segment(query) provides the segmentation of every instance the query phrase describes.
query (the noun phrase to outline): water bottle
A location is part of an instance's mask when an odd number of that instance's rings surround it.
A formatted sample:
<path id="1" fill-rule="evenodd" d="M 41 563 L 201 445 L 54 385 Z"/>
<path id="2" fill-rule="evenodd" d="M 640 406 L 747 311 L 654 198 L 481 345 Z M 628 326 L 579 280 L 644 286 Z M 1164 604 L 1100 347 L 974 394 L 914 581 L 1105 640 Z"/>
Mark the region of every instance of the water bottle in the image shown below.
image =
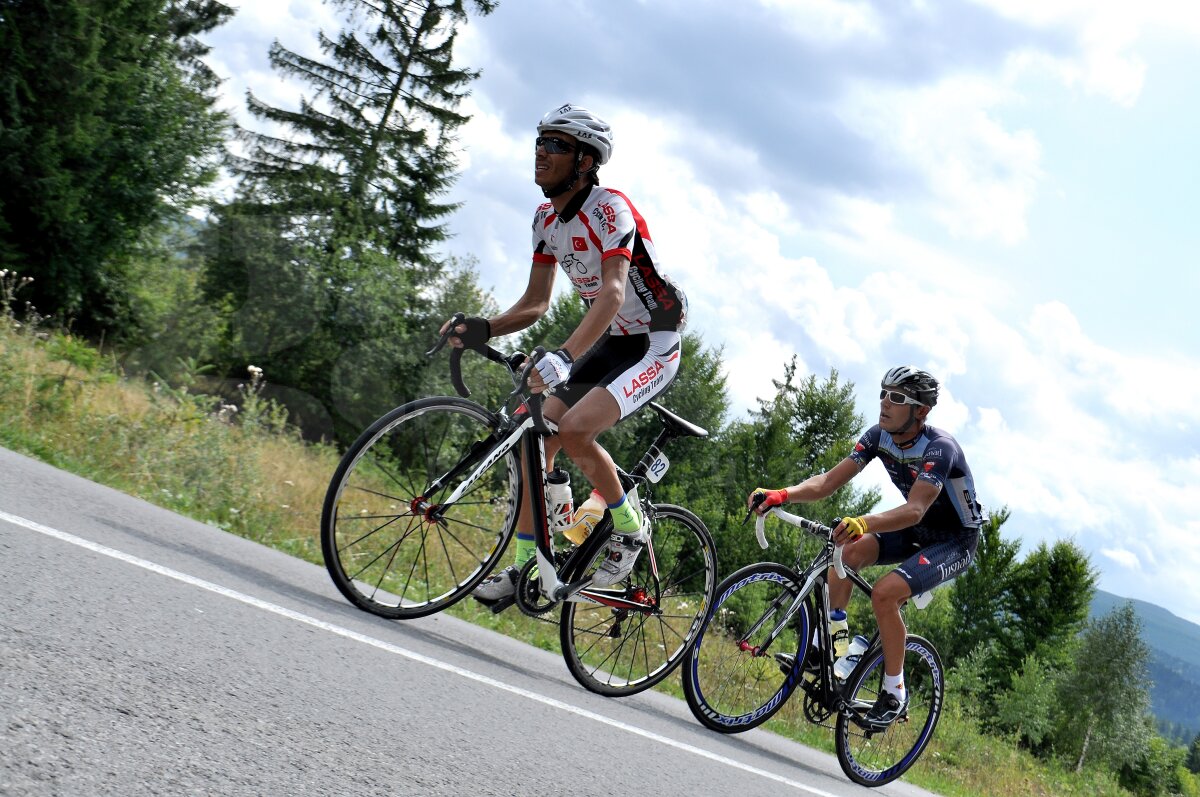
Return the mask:
<path id="1" fill-rule="evenodd" d="M 839 658 L 845 655 L 849 642 L 848 622 L 846 612 L 838 609 L 831 609 L 829 628 L 833 644 L 833 650 L 835 658 Z"/>
<path id="2" fill-rule="evenodd" d="M 547 505 L 549 526 L 552 533 L 562 533 L 571 523 L 573 511 L 571 490 L 569 476 L 565 471 L 557 468 L 546 474 L 546 481 L 545 494 Z"/>
<path id="3" fill-rule="evenodd" d="M 595 527 L 602 519 L 608 503 L 594 488 L 589 497 L 576 511 L 572 519 L 571 525 L 563 531 L 564 537 L 576 545 L 581 545 L 587 538 Z"/>
<path id="4" fill-rule="evenodd" d="M 837 660 L 834 665 L 834 672 L 837 678 L 843 680 L 849 676 L 859 661 L 863 652 L 868 648 L 869 640 L 861 635 L 856 635 L 847 647 L 845 655 Z"/>

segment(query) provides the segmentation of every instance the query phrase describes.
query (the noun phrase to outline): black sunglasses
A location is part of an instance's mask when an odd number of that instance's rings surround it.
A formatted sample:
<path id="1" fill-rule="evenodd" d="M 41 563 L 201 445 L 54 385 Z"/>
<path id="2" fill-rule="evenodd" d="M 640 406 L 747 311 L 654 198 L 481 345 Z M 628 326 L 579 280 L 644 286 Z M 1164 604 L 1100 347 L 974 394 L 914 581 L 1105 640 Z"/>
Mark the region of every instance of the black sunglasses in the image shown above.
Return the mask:
<path id="1" fill-rule="evenodd" d="M 576 152 L 576 147 L 569 142 L 565 140 L 557 138 L 544 136 L 538 136 L 535 140 L 535 148 L 540 147 L 544 148 L 548 154 L 570 154 Z"/>
<path id="2" fill-rule="evenodd" d="M 880 400 L 886 396 L 891 403 L 899 405 L 909 404 L 920 406 L 925 406 L 923 402 L 917 400 L 899 391 L 883 389 L 880 394 Z"/>

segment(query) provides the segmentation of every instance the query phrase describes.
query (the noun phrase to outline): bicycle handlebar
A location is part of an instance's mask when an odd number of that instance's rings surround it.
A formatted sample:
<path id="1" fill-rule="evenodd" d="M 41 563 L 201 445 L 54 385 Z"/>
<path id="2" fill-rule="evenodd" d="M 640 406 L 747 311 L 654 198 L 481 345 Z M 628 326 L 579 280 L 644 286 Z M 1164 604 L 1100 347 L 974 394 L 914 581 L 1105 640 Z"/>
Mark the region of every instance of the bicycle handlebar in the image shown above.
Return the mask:
<path id="1" fill-rule="evenodd" d="M 536 364 L 546 353 L 544 348 L 539 346 L 527 360 L 517 379 L 515 360 L 519 355 L 507 356 L 485 342 L 477 351 L 491 361 L 504 364 L 513 375 L 516 386 L 512 395 L 523 392 L 529 398 L 526 402 L 537 430 L 549 434 L 542 412 L 543 395 L 530 393 L 528 389 L 528 380 Z M 466 399 L 472 393 L 463 380 L 461 368 L 461 358 L 466 348 L 453 347 L 450 357 L 450 377 L 457 393 Z M 432 348 L 424 354 L 431 358 L 443 349 L 451 336 L 457 335 L 454 328 L 466 319 L 465 313 L 456 312 Z"/>
<path id="2" fill-rule="evenodd" d="M 832 542 L 833 528 L 788 512 L 774 506 L 766 514 L 756 516 L 755 530 L 759 545 L 764 550 L 768 548 L 768 542 L 765 535 L 765 520 L 767 515 L 773 515 L 816 536 L 822 537 Z M 844 546 L 835 546 L 833 554 L 833 565 L 840 578 L 846 578 L 846 572 L 842 557 Z"/>

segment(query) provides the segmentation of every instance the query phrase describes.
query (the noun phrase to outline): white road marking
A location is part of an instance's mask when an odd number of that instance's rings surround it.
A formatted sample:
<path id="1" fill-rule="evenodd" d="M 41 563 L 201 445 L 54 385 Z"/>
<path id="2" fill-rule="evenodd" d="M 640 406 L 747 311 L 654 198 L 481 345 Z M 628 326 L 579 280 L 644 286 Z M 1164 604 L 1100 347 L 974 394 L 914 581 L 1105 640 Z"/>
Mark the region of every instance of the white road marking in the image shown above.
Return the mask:
<path id="1" fill-rule="evenodd" d="M 818 797 L 837 797 L 830 793 L 776 774 L 670 738 L 489 677 L 318 619 L 123 552 L 0 510 L 0 520 L 57 539 L 286 618 L 462 677 L 644 738 L 799 790 Z"/>

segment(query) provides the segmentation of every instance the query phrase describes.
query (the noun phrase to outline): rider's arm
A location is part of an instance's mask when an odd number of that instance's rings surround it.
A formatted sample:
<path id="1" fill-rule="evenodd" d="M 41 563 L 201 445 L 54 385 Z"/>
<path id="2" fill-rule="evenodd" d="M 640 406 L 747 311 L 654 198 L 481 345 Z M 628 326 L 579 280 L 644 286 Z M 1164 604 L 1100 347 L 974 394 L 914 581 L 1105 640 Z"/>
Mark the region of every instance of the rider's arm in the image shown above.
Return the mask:
<path id="1" fill-rule="evenodd" d="M 860 465 L 848 456 L 830 470 L 813 476 L 796 485 L 786 488 L 788 502 L 806 503 L 822 499 L 831 495 L 857 475 L 860 470 Z"/>
<path id="2" fill-rule="evenodd" d="M 870 532 L 877 533 L 904 529 L 918 524 L 941 491 L 941 487 L 926 481 L 918 480 L 910 490 L 906 503 L 883 512 L 864 516 Z"/>
<path id="3" fill-rule="evenodd" d="M 562 346 L 573 358 L 577 359 L 587 353 L 608 329 L 624 301 L 625 287 L 628 278 L 630 259 L 623 254 L 615 254 L 608 257 L 602 262 L 601 271 L 602 282 L 600 290 L 577 328 Z"/>
<path id="4" fill-rule="evenodd" d="M 919 523 L 940 492 L 941 486 L 918 479 L 910 490 L 906 503 L 880 513 L 865 515 L 858 519 L 866 524 L 865 532 L 876 534 L 908 528 Z M 835 529 L 834 542 L 841 543 L 851 538 L 846 529 L 846 519 Z"/>
<path id="5" fill-rule="evenodd" d="M 551 299 L 556 268 L 552 265 L 535 262 L 532 266 L 528 283 L 523 295 L 512 307 L 490 319 L 492 336 L 499 336 L 526 329 L 547 313 Z"/>

